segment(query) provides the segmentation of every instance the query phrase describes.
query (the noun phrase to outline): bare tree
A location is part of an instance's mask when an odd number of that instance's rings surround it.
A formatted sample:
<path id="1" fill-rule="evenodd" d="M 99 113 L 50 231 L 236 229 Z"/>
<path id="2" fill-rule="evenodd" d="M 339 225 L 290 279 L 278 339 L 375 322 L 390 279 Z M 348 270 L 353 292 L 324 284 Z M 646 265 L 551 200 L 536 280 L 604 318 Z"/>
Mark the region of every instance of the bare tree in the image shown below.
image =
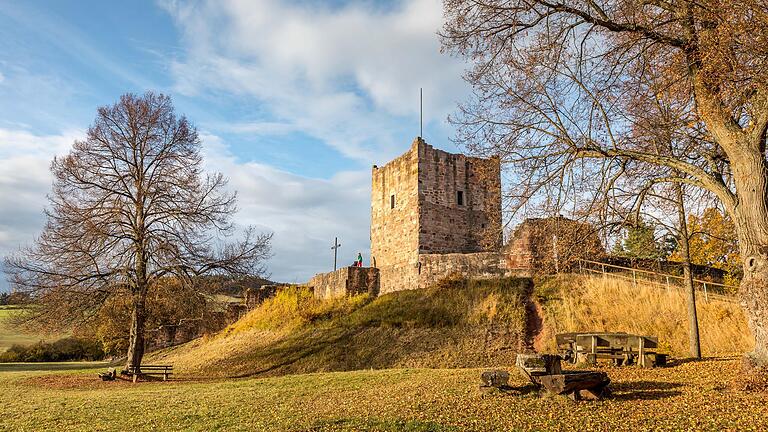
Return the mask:
<path id="1" fill-rule="evenodd" d="M 206 175 L 201 168 L 200 141 L 196 129 L 183 117 L 176 117 L 170 97 L 149 92 L 141 96 L 126 93 L 115 105 L 98 108 L 96 119 L 84 141 L 76 141 L 68 156 L 54 159 L 52 166 L 54 181 L 44 231 L 32 246 L 6 258 L 6 268 L 16 289 L 29 293 L 41 307 L 34 309 L 33 319 L 60 326 L 88 319 L 112 296 L 125 295 L 130 297 L 131 320 L 127 365 L 141 365 L 145 344 L 146 297 L 149 288 L 165 277 L 173 276 L 183 283 L 191 284 L 197 276 L 210 273 L 259 274 L 264 272 L 263 262 L 269 256 L 271 234 L 257 234 L 251 227 L 241 233 L 239 241 L 215 247 L 215 239 L 236 233 L 230 219 L 235 209 L 236 194 L 224 191 L 227 181 L 222 174 Z"/>
<path id="2" fill-rule="evenodd" d="M 562 197 L 562 190 L 576 190 L 589 198 L 583 203 L 602 211 L 629 171 L 646 173 L 646 184 L 638 186 L 634 206 L 640 206 L 641 191 L 652 184 L 679 182 L 710 192 L 720 201 L 735 223 L 746 272 L 739 291 L 756 343 L 748 366 L 768 366 L 768 189 L 768 165 L 766 161 L 766 134 L 768 124 L 768 5 L 765 0 L 488 0 L 445 0 L 446 25 L 442 34 L 444 49 L 473 61 L 466 78 L 474 87 L 474 98 L 462 106 L 455 120 L 461 126 L 458 139 L 483 151 L 496 153 L 517 172 L 514 198 L 523 203 L 542 195 Z M 654 92 L 663 92 L 681 111 L 681 119 L 693 125 L 700 124 L 708 139 L 665 151 L 649 148 L 632 132 L 640 119 L 636 113 L 653 101 Z M 576 194 L 564 198 L 577 200 Z"/>

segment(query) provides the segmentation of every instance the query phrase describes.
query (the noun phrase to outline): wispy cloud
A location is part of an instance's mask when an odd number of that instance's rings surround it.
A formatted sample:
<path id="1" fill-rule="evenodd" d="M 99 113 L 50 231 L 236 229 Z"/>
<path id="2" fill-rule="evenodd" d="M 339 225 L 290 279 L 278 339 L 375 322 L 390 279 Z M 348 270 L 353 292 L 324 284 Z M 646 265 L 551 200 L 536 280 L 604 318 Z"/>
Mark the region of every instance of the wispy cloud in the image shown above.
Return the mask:
<path id="1" fill-rule="evenodd" d="M 83 131 L 71 130 L 55 135 L 35 135 L 22 130 L 0 129 L 0 256 L 4 256 L 30 243 L 42 229 L 44 222 L 43 210 L 47 204 L 46 193 L 50 190 L 52 182 L 49 166 L 54 156 L 65 154 L 75 138 L 83 136 Z M 4 278 L 0 274 L 0 292 L 5 288 Z"/>
<path id="2" fill-rule="evenodd" d="M 440 54 L 437 33 L 442 21 L 442 10 L 439 0 L 419 0 L 400 3 L 389 9 L 378 8 L 371 2 L 354 2 L 340 7 L 320 6 L 310 2 L 292 3 L 270 0 L 252 1 L 231 0 L 187 3 L 163 2 L 184 35 L 185 56 L 172 61 L 171 70 L 176 79 L 176 89 L 183 94 L 194 95 L 209 92 L 222 92 L 259 101 L 268 115 L 288 128 L 299 130 L 328 144 L 347 157 L 369 162 L 392 156 L 406 146 L 418 132 L 419 88 L 425 88 L 425 118 L 436 130 L 444 127 L 441 123 L 468 90 L 460 77 L 464 66 L 459 61 Z"/>
<path id="3" fill-rule="evenodd" d="M 215 135 L 203 134 L 205 163 L 208 170 L 226 173 L 230 180 L 229 187 L 238 193 L 238 212 L 235 217 L 236 223 L 241 226 L 254 225 L 265 231 L 274 232 L 274 256 L 268 265 L 275 279 L 287 282 L 304 282 L 315 273 L 329 271 L 333 265 L 329 248 L 336 235 L 342 239 L 342 263 L 345 252 L 351 263 L 358 252 L 369 253 L 369 234 L 370 171 L 345 171 L 337 173 L 329 179 L 310 178 L 286 172 L 258 162 L 239 163 L 221 139 Z"/>
<path id="4" fill-rule="evenodd" d="M 70 23 L 54 15 L 47 13 L 44 8 L 39 9 L 26 2 L 0 2 L 0 13 L 10 18 L 33 31 L 63 52 L 68 54 L 71 59 L 89 67 L 97 68 L 105 72 L 105 76 L 121 79 L 139 88 L 145 89 L 152 87 L 152 82 L 139 72 L 134 70 L 130 65 L 117 60 L 110 55 L 94 47 L 89 41 L 89 37 Z"/>
<path id="5" fill-rule="evenodd" d="M 229 187 L 238 193 L 238 211 L 233 220 L 241 227 L 253 225 L 263 231 L 274 233 L 274 257 L 269 263 L 269 269 L 275 279 L 288 282 L 303 282 L 317 272 L 328 271 L 332 265 L 329 247 L 335 235 L 343 240 L 342 258 L 345 252 L 351 262 L 358 251 L 368 252 L 370 173 L 363 171 L 346 171 L 337 173 L 328 179 L 316 179 L 289 173 L 258 162 L 239 162 L 220 137 L 203 133 L 203 150 L 205 165 L 208 170 L 222 172 L 230 179 Z M 37 135 L 21 130 L 0 129 L 0 257 L 30 244 L 41 231 L 45 222 L 43 211 L 47 203 L 46 195 L 50 190 L 53 181 L 49 169 L 53 156 L 66 154 L 74 141 L 85 137 L 85 131 L 72 129 L 57 135 Z M 0 275 L 0 291 L 7 287 L 4 278 Z"/>

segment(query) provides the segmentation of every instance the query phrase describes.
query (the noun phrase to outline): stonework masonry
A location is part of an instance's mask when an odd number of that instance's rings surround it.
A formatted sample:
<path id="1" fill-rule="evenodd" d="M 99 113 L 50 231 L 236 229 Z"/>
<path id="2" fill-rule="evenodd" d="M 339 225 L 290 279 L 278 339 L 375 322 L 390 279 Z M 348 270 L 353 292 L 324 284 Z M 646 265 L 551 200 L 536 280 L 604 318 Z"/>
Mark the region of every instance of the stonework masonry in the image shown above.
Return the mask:
<path id="1" fill-rule="evenodd" d="M 506 263 L 506 268 L 511 272 L 522 275 L 545 274 L 572 270 L 577 267 L 579 259 L 596 260 L 602 260 L 605 256 L 605 250 L 596 229 L 590 224 L 569 219 L 561 216 L 544 218 L 533 218 L 527 219 L 517 226 L 503 252 Z"/>
<path id="2" fill-rule="evenodd" d="M 372 167 L 371 220 L 371 268 L 346 267 L 335 272 L 315 275 L 308 284 L 318 298 L 330 298 L 366 292 L 375 295 L 410 289 L 427 288 L 443 278 L 455 275 L 471 278 L 494 278 L 522 272 L 527 274 L 555 272 L 570 269 L 581 258 L 598 258 L 605 252 L 596 231 L 591 225 L 560 217 L 526 220 L 515 230 L 509 243 L 502 248 L 500 159 L 496 158 L 479 158 L 450 153 L 434 148 L 418 137 L 407 152 L 383 166 Z"/>
<path id="3" fill-rule="evenodd" d="M 427 288 L 444 278 L 454 275 L 468 276 L 477 279 L 502 277 L 507 274 L 502 256 L 496 252 L 481 252 L 464 254 L 455 253 L 449 254 L 419 254 L 419 266 L 420 276 L 418 280 L 418 288 Z"/>
<path id="4" fill-rule="evenodd" d="M 313 291 L 315 298 L 328 299 L 342 297 L 349 295 L 368 293 L 374 297 L 378 295 L 379 289 L 379 270 L 375 268 L 365 267 L 344 267 L 333 272 L 318 274 L 313 277 L 307 284 Z"/>
<path id="5" fill-rule="evenodd" d="M 423 287 L 438 274 L 442 274 L 452 268 L 469 277 L 485 274 L 498 273 L 501 241 L 501 195 L 500 164 L 498 158 L 483 159 L 445 152 L 434 148 L 418 137 L 406 153 L 382 167 L 373 166 L 372 171 L 371 234 L 371 255 L 373 265 L 380 269 L 380 293 Z M 496 253 L 497 258 L 469 259 L 457 255 L 485 253 Z M 492 262 L 492 268 L 486 268 L 484 264 Z"/>

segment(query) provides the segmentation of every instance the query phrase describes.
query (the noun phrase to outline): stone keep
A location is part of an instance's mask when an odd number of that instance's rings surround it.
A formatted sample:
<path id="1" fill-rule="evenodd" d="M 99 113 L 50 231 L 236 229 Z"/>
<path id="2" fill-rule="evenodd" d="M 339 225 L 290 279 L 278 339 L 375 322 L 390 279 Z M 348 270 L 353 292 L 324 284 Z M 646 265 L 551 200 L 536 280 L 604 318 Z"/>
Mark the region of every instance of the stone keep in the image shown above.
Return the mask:
<path id="1" fill-rule="evenodd" d="M 372 168 L 371 227 L 371 263 L 380 270 L 380 292 L 384 293 L 406 289 L 422 288 L 441 276 L 446 276 L 455 268 L 466 276 L 498 275 L 501 271 L 499 252 L 502 240 L 500 163 L 498 158 L 483 159 L 445 152 L 434 148 L 418 137 L 407 152 L 384 166 Z"/>

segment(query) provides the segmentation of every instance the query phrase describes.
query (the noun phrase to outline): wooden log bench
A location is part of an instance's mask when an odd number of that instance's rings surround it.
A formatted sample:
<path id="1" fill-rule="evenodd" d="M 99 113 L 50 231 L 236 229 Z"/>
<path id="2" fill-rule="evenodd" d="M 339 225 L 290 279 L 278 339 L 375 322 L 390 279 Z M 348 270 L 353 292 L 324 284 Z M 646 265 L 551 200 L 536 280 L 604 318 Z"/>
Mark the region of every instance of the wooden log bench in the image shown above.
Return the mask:
<path id="1" fill-rule="evenodd" d="M 667 355 L 658 352 L 658 337 L 620 333 L 594 332 L 592 333 L 565 333 L 556 335 L 558 350 L 564 358 L 572 363 L 584 362 L 595 365 L 599 359 L 612 360 L 618 366 L 636 364 L 641 367 L 647 367 L 662 366 L 666 364 Z"/>
<path id="2" fill-rule="evenodd" d="M 135 384 L 140 377 L 151 376 L 163 376 L 163 380 L 167 381 L 169 377 L 173 372 L 173 365 L 142 365 L 138 366 L 130 365 L 126 371 L 127 375 L 131 376 Z"/>
<path id="3" fill-rule="evenodd" d="M 591 400 L 598 400 L 611 394 L 608 388 L 610 380 L 605 372 L 581 371 L 563 371 L 561 367 L 562 358 L 558 355 L 546 354 L 518 354 L 515 365 L 522 370 L 529 378 L 535 384 L 554 394 L 567 396 L 574 400 L 586 399 Z"/>

